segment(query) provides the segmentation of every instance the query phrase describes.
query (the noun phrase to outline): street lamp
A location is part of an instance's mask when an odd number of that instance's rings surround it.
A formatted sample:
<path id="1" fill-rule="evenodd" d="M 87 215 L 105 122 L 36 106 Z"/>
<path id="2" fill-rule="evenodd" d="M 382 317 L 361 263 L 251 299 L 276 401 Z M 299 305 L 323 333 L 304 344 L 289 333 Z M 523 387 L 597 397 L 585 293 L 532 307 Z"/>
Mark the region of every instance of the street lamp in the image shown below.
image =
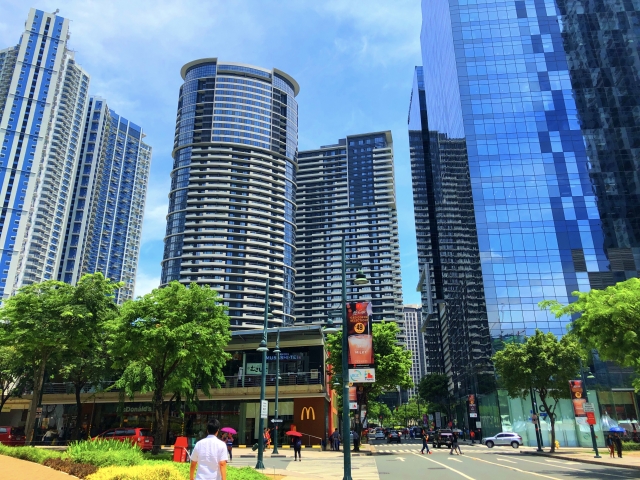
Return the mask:
<path id="1" fill-rule="evenodd" d="M 347 269 L 357 268 L 361 268 L 361 263 L 347 263 L 346 254 L 346 237 L 343 235 L 342 242 L 341 254 L 342 278 L 342 290 L 341 301 L 343 329 L 342 330 L 342 363 L 343 385 L 343 426 L 344 458 L 344 473 L 343 480 L 352 480 L 351 471 L 350 430 L 350 421 L 348 404 L 349 392 L 348 357 L 347 299 L 346 290 L 346 281 Z M 368 280 L 361 270 L 357 273 L 354 284 L 359 286 L 367 284 Z"/>
<path id="2" fill-rule="evenodd" d="M 264 436 L 263 432 L 264 428 L 264 419 L 262 413 L 262 406 L 265 400 L 266 380 L 266 355 L 268 351 L 267 342 L 268 319 L 271 313 L 269 306 L 269 279 L 267 276 L 266 283 L 265 303 L 264 314 L 264 324 L 263 337 L 257 349 L 257 351 L 262 353 L 261 389 L 260 398 L 260 407 L 261 409 L 259 421 L 258 455 L 257 460 L 256 469 L 264 469 L 263 457 L 265 445 L 264 444 Z"/>
<path id="3" fill-rule="evenodd" d="M 278 455 L 278 439 L 279 425 L 278 418 L 279 420 L 278 407 L 278 393 L 279 389 L 280 369 L 279 370 L 280 355 L 281 351 L 279 347 L 280 333 L 279 327 L 277 331 L 277 336 L 276 345 L 274 351 L 276 355 L 276 373 L 275 396 L 275 422 L 274 447 L 272 455 Z"/>
<path id="4" fill-rule="evenodd" d="M 585 379 L 585 374 L 582 363 L 582 361 L 580 358 L 580 372 L 584 390 L 584 396 L 585 402 L 588 402 L 588 396 L 586 378 L 596 378 L 590 373 Z M 597 443 L 593 424 L 589 424 L 593 448 L 595 452 L 594 458 L 601 458 L 598 451 Z"/>

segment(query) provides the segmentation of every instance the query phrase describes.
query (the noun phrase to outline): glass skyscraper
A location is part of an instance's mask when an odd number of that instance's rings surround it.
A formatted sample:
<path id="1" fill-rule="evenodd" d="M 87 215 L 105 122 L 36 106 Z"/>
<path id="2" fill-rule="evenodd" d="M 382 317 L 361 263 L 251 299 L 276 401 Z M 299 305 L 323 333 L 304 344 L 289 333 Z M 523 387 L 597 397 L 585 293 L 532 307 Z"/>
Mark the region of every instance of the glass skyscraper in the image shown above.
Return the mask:
<path id="1" fill-rule="evenodd" d="M 559 320 L 536 306 L 542 299 L 556 299 L 564 304 L 570 301 L 572 291 L 603 287 L 639 273 L 638 239 L 639 191 L 637 143 L 640 139 L 637 116 L 638 58 L 637 8 L 625 1 L 571 2 L 567 1 L 423 0 L 422 44 L 426 103 L 429 128 L 453 138 L 464 138 L 466 143 L 489 324 L 492 336 L 531 334 L 536 328 L 563 335 L 567 319 Z"/>
<path id="2" fill-rule="evenodd" d="M 296 225 L 298 229 L 296 264 L 296 321 L 302 323 L 325 322 L 328 310 L 339 310 L 341 302 L 341 241 L 345 238 L 347 259 L 362 262 L 362 268 L 370 283 L 362 287 L 351 286 L 350 280 L 356 275 L 355 271 L 348 271 L 347 296 L 349 300 L 371 300 L 374 321 L 395 321 L 402 327 L 403 320 L 398 230 L 393 159 L 393 144 L 391 131 L 346 136 L 335 144 L 322 146 L 318 149 L 300 152 L 299 159 Z"/>
<path id="3" fill-rule="evenodd" d="M 295 98 L 299 91 L 298 83 L 283 71 L 209 59 L 191 61 L 183 67 L 181 73 L 184 83 L 180 88 L 174 145 L 169 208 L 161 281 L 163 285 L 175 280 L 188 284 L 192 282 L 209 285 L 223 296 L 233 328 L 254 328 L 263 324 L 266 278 L 270 279 L 269 302 L 274 311 L 273 325 L 293 325 L 296 190 L 298 109 Z"/>

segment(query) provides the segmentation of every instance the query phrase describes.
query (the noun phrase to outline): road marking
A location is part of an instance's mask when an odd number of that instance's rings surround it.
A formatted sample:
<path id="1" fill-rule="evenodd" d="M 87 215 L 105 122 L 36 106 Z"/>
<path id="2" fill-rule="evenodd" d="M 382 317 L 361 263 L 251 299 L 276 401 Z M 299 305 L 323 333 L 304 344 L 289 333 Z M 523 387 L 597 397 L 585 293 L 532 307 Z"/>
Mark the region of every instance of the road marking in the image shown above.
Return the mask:
<path id="1" fill-rule="evenodd" d="M 402 457 L 396 457 L 396 459 L 401 461 L 403 462 L 406 460 Z"/>
<path id="2" fill-rule="evenodd" d="M 436 461 L 430 458 L 422 456 L 420 454 L 412 453 L 418 457 L 434 463 L 439 465 L 452 471 L 460 475 L 468 480 L 475 480 L 475 479 L 451 467 L 445 464 Z"/>
<path id="3" fill-rule="evenodd" d="M 554 466 L 566 469 L 579 471 L 584 472 L 589 471 L 584 468 L 580 467 L 577 462 L 562 462 L 561 461 L 544 459 L 546 462 L 550 462 Z M 620 474 L 612 473 L 604 471 L 598 471 L 598 475 L 603 475 L 617 477 L 623 478 Z M 531 460 L 519 458 L 519 461 L 523 461 L 540 465 L 545 465 L 544 463 L 538 462 Z M 562 465 L 562 463 L 566 465 L 578 465 L 578 467 L 570 467 Z M 611 465 L 607 464 L 603 464 L 602 467 L 610 467 Z"/>
<path id="4" fill-rule="evenodd" d="M 462 463 L 462 461 L 458 459 L 454 458 L 448 458 L 448 460 L 452 461 L 456 461 L 460 463 Z"/>
<path id="5" fill-rule="evenodd" d="M 547 478 L 553 480 L 561 480 L 556 477 L 553 477 L 533 472 L 522 470 L 518 468 L 510 466 L 505 465 L 500 463 L 491 462 L 476 457 L 470 456 L 473 460 L 479 461 L 490 464 L 513 470 L 518 471 L 522 473 L 529 474 L 540 477 Z"/>
<path id="6" fill-rule="evenodd" d="M 502 456 L 497 456 L 496 459 L 499 460 L 504 461 L 510 463 L 514 463 L 514 464 L 518 462 L 514 462 L 505 458 L 500 457 Z"/>

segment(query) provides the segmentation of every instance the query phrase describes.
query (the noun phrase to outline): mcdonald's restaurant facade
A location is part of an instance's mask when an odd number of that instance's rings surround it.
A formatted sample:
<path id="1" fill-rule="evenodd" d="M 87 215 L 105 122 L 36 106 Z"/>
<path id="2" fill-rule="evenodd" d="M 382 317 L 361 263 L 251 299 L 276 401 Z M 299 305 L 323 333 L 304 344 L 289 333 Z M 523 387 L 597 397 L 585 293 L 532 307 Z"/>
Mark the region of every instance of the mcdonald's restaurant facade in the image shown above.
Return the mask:
<path id="1" fill-rule="evenodd" d="M 172 393 L 166 394 L 165 433 L 166 443 L 171 445 L 177 436 L 184 435 L 198 439 L 205 436 L 207 422 L 213 418 L 219 419 L 222 425 L 234 428 L 238 433 L 236 440 L 238 446 L 251 446 L 259 439 L 261 363 L 261 353 L 256 351 L 262 336 L 262 330 L 232 332 L 232 338 L 226 349 L 232 356 L 224 369 L 225 381 L 220 388 L 211 390 L 209 398 L 201 391 L 196 406 L 191 409 L 172 400 Z M 305 446 L 319 446 L 328 433 L 330 425 L 330 394 L 327 389 L 325 344 L 320 326 L 280 327 L 280 374 L 278 402 L 278 417 L 282 420 L 277 431 L 280 445 L 286 445 L 289 440 L 283 433 L 289 430 L 297 430 L 303 434 L 302 440 Z M 55 382 L 45 383 L 40 424 L 41 432 L 51 429 L 57 432 L 70 432 L 78 421 L 83 430 L 94 436 L 112 428 L 151 427 L 153 420 L 151 394 L 138 394 L 131 400 L 126 397 L 123 403 L 120 393 L 89 385 L 81 396 L 83 404 L 80 414 L 76 411 L 74 392 L 70 385 Z M 266 380 L 266 398 L 269 403 L 268 417 L 264 423 L 271 429 L 272 439 L 276 434 L 275 424 L 275 398 L 276 356 L 274 352 L 277 329 L 269 329 L 268 334 L 268 346 Z M 24 426 L 31 395 L 25 395 L 21 398 L 9 400 L 0 414 L 0 425 Z"/>

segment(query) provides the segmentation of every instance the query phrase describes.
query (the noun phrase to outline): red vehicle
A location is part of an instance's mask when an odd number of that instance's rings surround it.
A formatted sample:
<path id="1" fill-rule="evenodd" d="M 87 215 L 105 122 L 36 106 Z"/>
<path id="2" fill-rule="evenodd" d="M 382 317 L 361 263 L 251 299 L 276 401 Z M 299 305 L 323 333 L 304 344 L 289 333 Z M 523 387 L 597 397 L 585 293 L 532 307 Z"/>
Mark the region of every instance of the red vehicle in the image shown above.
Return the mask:
<path id="1" fill-rule="evenodd" d="M 16 427 L 4 426 L 0 428 L 0 443 L 5 445 L 14 446 L 24 446 L 26 439 L 23 427 Z"/>
<path id="2" fill-rule="evenodd" d="M 148 451 L 152 450 L 153 444 L 153 438 L 150 429 L 144 428 L 117 428 L 115 429 L 108 430 L 96 436 L 91 440 L 102 439 L 112 439 L 122 441 L 130 441 L 133 445 L 137 445 L 144 451 Z"/>

